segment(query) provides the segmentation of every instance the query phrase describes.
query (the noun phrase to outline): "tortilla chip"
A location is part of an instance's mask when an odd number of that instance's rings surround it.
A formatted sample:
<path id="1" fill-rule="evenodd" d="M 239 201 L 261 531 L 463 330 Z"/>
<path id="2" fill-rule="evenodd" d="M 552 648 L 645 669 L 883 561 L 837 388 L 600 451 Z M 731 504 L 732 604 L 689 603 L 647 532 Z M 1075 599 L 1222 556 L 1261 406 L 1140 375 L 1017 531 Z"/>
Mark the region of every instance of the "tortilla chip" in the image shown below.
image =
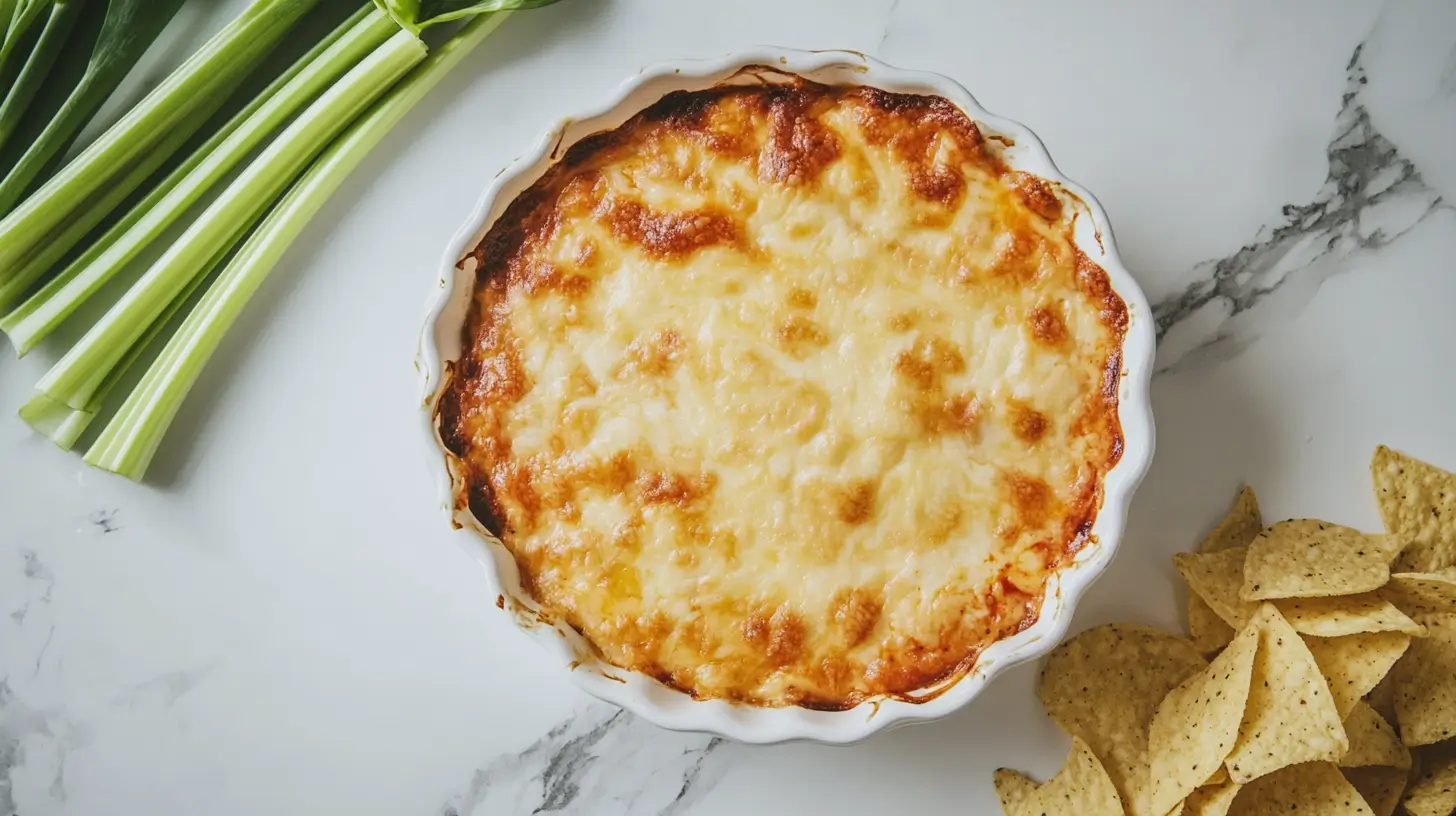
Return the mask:
<path id="1" fill-rule="evenodd" d="M 1226 761 L 1231 780 L 1244 784 L 1290 765 L 1315 761 L 1333 761 L 1348 751 L 1349 743 L 1326 682 L 1312 653 L 1272 605 L 1262 605 L 1248 626 L 1259 630 L 1260 642 L 1253 669 L 1250 692 L 1235 746 Z"/>
<path id="2" fill-rule="evenodd" d="M 1377 546 L 1383 551 L 1384 557 L 1389 569 L 1392 574 L 1399 571 L 1394 566 L 1398 558 L 1406 548 L 1409 542 L 1405 538 L 1392 534 L 1375 535 L 1367 534 L 1371 540 L 1377 542 Z"/>
<path id="3" fill-rule="evenodd" d="M 1226 767 L 1221 765 L 1198 787 L 1206 787 L 1222 785 L 1230 781 Z"/>
<path id="4" fill-rule="evenodd" d="M 1047 713 L 1068 733 L 1085 741 L 1101 762 L 1132 816 L 1166 816 L 1147 813 L 1138 806 L 1149 781 L 1148 729 L 1158 705 L 1167 693 L 1208 664 L 1191 641 L 1152 628 L 1138 625 L 1108 625 L 1085 631 L 1057 648 L 1048 659 L 1042 671 L 1038 693 Z"/>
<path id="5" fill-rule="evenodd" d="M 1456 565 L 1456 475 L 1381 445 L 1375 451 L 1370 465 L 1380 514 L 1387 530 L 1407 540 L 1409 544 L 1393 564 L 1395 572 L 1432 572 Z"/>
<path id="6" fill-rule="evenodd" d="M 1045 784 L 1032 790 L 1016 808 L 1013 815 L 1038 816 L 1054 814 L 1085 814 L 1089 816 L 1123 816 L 1124 812 L 1121 801 L 1111 779 L 1086 742 L 1073 736 L 1071 752 L 1063 768 Z"/>
<path id="7" fill-rule="evenodd" d="M 1390 579 L 1386 552 L 1388 542 L 1353 529 L 1314 519 L 1300 519 L 1280 522 L 1263 532 L 1249 545 L 1240 597 L 1246 601 L 1285 598 L 1349 595 L 1378 589 Z"/>
<path id="8" fill-rule="evenodd" d="M 1187 583 L 1191 592 L 1200 598 L 1226 623 L 1234 629 L 1242 629 L 1257 608 L 1257 604 L 1244 601 L 1239 597 L 1244 578 L 1244 565 L 1247 549 L 1235 547 L 1211 553 L 1179 553 L 1174 556 L 1174 566 Z"/>
<path id="9" fill-rule="evenodd" d="M 1202 787 L 1190 794 L 1184 803 L 1184 816 L 1227 816 L 1242 786 L 1230 781 L 1226 781 L 1220 784 Z"/>
<path id="10" fill-rule="evenodd" d="M 1370 705 L 1387 723 L 1396 723 L 1394 696 L 1394 679 L 1389 672 L 1365 697 L 1364 701 Z"/>
<path id="11" fill-rule="evenodd" d="M 1335 638 L 1305 637 L 1305 641 L 1324 675 L 1341 718 L 1348 716 L 1360 699 L 1373 690 L 1405 653 L 1411 642 L 1410 636 L 1400 632 L 1383 632 L 1352 635 Z"/>
<path id="12" fill-rule="evenodd" d="M 1226 515 L 1205 538 L 1198 548 L 1199 552 L 1208 553 L 1236 547 L 1246 547 L 1261 531 L 1264 525 L 1255 493 L 1251 487 L 1244 486 Z"/>
<path id="13" fill-rule="evenodd" d="M 1401 742 L 1393 727 L 1372 708 L 1363 702 L 1358 702 L 1343 723 L 1350 742 L 1350 749 L 1339 759 L 1338 764 L 1346 768 L 1373 766 L 1385 766 L 1408 770 L 1411 766 L 1411 756 L 1409 751 Z"/>
<path id="14" fill-rule="evenodd" d="M 1205 669 L 1186 680 L 1167 695 L 1158 707 L 1150 725 L 1149 748 L 1152 778 L 1147 812 L 1165 813 L 1203 784 L 1219 769 L 1232 750 L 1238 736 L 1260 642 L 1260 631 L 1251 625 L 1240 632 L 1232 643 Z"/>
<path id="15" fill-rule="evenodd" d="M 1448 569 L 1429 573 L 1395 573 L 1382 591 L 1395 605 L 1408 615 L 1438 614 L 1456 614 L 1456 569 Z"/>
<path id="16" fill-rule="evenodd" d="M 1402 769 L 1388 767 L 1372 766 L 1366 767 L 1341 769 L 1345 777 L 1359 793 L 1376 816 L 1393 816 L 1407 784 L 1408 772 Z"/>
<path id="17" fill-rule="evenodd" d="M 993 777 L 994 785 L 1005 816 L 1016 816 L 1022 805 L 1038 787 L 1037 783 L 1025 775 L 1010 769 L 1002 768 L 996 770 Z"/>
<path id="18" fill-rule="evenodd" d="M 1227 623 L 1199 596 L 1190 592 L 1188 599 L 1188 627 L 1190 636 L 1199 651 L 1205 654 L 1209 654 L 1219 651 L 1231 642 L 1236 631 Z"/>
<path id="19" fill-rule="evenodd" d="M 1372 592 L 1353 595 L 1332 597 L 1283 599 L 1275 602 L 1281 613 L 1298 633 L 1321 637 L 1332 637 L 1371 632 L 1394 631 L 1416 634 L 1423 633 L 1423 628 L 1379 593 Z"/>
<path id="20" fill-rule="evenodd" d="M 1409 816 L 1447 816 L 1456 811 L 1456 745 L 1448 744 L 1421 749 L 1420 773 L 1412 779 L 1402 801 Z"/>
<path id="21" fill-rule="evenodd" d="M 1288 816 L 1292 814 L 1311 816 L 1374 816 L 1359 793 L 1332 763 L 1324 762 L 1311 762 L 1291 766 L 1252 781 L 1244 787 L 1236 798 L 1234 812 L 1242 816 Z"/>
<path id="22" fill-rule="evenodd" d="M 1428 745 L 1456 737 L 1456 616 L 1423 618 L 1427 624 L 1428 636 L 1414 641 L 1394 672 L 1396 718 L 1402 738 L 1406 745 Z"/>

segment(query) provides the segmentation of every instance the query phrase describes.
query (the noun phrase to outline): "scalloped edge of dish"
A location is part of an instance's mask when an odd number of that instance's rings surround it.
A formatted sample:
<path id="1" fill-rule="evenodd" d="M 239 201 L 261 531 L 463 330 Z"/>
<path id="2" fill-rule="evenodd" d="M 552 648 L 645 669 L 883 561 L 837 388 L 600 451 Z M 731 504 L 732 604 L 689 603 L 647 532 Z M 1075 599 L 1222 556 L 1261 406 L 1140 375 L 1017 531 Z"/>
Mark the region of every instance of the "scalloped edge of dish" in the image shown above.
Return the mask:
<path id="1" fill-rule="evenodd" d="M 894 726 L 937 719 L 965 706 L 1008 667 L 1044 656 L 1065 637 L 1079 598 L 1111 562 L 1120 545 L 1131 499 L 1151 463 L 1155 444 L 1150 392 L 1156 337 L 1147 298 L 1117 255 L 1107 215 L 1090 192 L 1063 176 L 1036 135 L 1022 124 L 987 112 L 962 85 L 942 75 L 898 69 L 854 51 L 805 51 L 761 46 L 714 59 L 676 61 L 649 66 L 620 85 L 608 102 L 559 124 L 495 177 L 447 248 L 420 342 L 417 366 L 424 380 L 423 425 L 439 474 L 443 502 L 461 544 L 483 565 L 489 589 L 521 628 L 566 668 L 572 681 L 584 691 L 668 729 L 711 733 L 747 743 L 765 744 L 801 740 L 847 745 Z M 1104 478 L 1102 505 L 1093 524 L 1091 542 L 1049 580 L 1036 624 L 987 648 L 968 672 L 921 691 L 925 699 L 879 698 L 839 711 L 744 706 L 721 700 L 699 700 L 644 675 L 614 667 L 596 659 L 582 637 L 568 627 L 548 622 L 521 588 L 515 562 L 506 549 L 466 508 L 456 507 L 458 476 L 436 428 L 435 406 L 448 380 L 447 364 L 460 356 L 459 337 L 473 288 L 474 266 L 457 267 L 509 204 L 559 158 L 560 149 L 593 132 L 614 128 L 667 92 L 711 87 L 756 64 L 823 82 L 864 84 L 895 92 L 936 94 L 954 103 L 989 135 L 1005 135 L 1014 143 L 1003 153 L 1008 164 L 1055 182 L 1081 203 L 1088 218 L 1077 218 L 1074 243 L 1102 266 L 1129 313 L 1119 390 L 1119 419 L 1123 434 L 1123 456 Z"/>

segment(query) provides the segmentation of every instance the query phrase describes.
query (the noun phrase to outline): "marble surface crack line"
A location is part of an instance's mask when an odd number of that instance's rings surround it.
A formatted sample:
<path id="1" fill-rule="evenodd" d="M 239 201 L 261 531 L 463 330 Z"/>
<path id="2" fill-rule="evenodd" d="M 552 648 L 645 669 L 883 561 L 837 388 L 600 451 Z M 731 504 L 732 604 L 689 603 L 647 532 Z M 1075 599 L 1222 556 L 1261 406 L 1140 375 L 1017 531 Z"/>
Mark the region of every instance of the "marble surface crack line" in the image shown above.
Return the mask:
<path id="1" fill-rule="evenodd" d="M 549 729 L 546 734 L 519 752 L 500 756 L 474 772 L 464 791 L 448 800 L 438 812 L 443 816 L 467 816 L 490 813 L 579 814 L 594 816 L 675 816 L 686 812 L 715 786 L 726 770 L 722 738 L 665 731 L 621 710 L 594 703 L 590 707 Z"/>
<path id="2" fill-rule="evenodd" d="M 55 631 L 55 627 L 52 623 L 48 629 L 47 635 L 40 649 L 39 649 L 35 660 L 33 673 L 38 675 L 40 671 L 42 663 L 54 637 Z"/>
<path id="3" fill-rule="evenodd" d="M 1453 209 L 1423 179 L 1420 171 L 1375 126 L 1360 96 L 1367 82 L 1360 43 L 1347 63 L 1345 88 L 1331 139 L 1326 147 L 1327 176 L 1311 202 L 1282 206 L 1283 223 L 1266 227 L 1234 254 L 1196 265 L 1191 284 L 1154 304 L 1154 316 L 1159 345 L 1159 373 L 1213 356 L 1231 357 L 1262 334 L 1268 323 L 1250 320 L 1283 298 L 1284 315 L 1297 314 L 1312 300 L 1321 284 L 1341 271 L 1339 264 L 1356 253 L 1377 250 L 1394 242 L 1439 210 Z"/>
<path id="4" fill-rule="evenodd" d="M 660 811 L 658 816 L 677 816 L 698 801 L 702 792 L 711 785 L 705 786 L 697 785 L 703 773 L 708 756 L 724 744 L 724 738 L 714 737 L 699 750 L 687 750 L 685 754 L 697 754 L 692 766 L 683 774 L 681 786 L 672 802 Z"/>
<path id="5" fill-rule="evenodd" d="M 889 37 L 894 24 L 894 19 L 902 0 L 891 0 L 890 4 L 886 12 L 881 33 L 876 45 L 874 54 L 881 57 L 885 45 Z"/>
<path id="6" fill-rule="evenodd" d="M 567 741 L 550 755 L 545 767 L 538 777 L 543 789 L 542 803 L 532 813 L 561 811 L 571 804 L 581 793 L 580 780 L 599 758 L 588 752 L 598 743 L 626 716 L 625 712 L 618 711 L 606 720 L 592 728 L 585 734 Z"/>

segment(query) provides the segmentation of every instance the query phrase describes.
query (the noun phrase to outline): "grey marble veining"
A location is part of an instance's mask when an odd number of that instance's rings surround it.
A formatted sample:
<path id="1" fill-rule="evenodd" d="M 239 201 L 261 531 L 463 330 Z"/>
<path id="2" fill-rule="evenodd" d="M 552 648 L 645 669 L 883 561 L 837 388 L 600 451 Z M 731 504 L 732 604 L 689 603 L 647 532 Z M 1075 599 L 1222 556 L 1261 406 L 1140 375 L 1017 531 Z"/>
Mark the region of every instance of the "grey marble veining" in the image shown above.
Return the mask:
<path id="1" fill-rule="evenodd" d="M 55 582 L 54 573 L 40 560 L 36 551 L 27 549 L 20 552 L 23 564 L 22 572 L 25 580 L 26 596 L 17 608 L 11 610 L 10 617 L 17 625 L 23 624 L 31 609 L 31 603 L 46 604 L 50 602 Z"/>
<path id="2" fill-rule="evenodd" d="M 1153 304 L 1159 347 L 1157 366 L 1162 371 L 1226 359 L 1238 354 L 1280 318 L 1286 319 L 1300 312 L 1314 297 L 1322 282 L 1341 271 L 1341 264 L 1354 253 L 1380 249 L 1404 236 L 1436 211 L 1453 207 L 1424 182 L 1419 168 L 1377 129 L 1361 96 L 1368 81 L 1362 59 L 1363 41 L 1349 58 L 1341 104 L 1325 154 L 1329 165 L 1325 181 L 1308 203 L 1284 205 L 1280 222 L 1268 225 L 1233 254 L 1196 265 L 1184 289 Z"/>
<path id="3" fill-rule="evenodd" d="M 440 809 L 440 816 L 482 816 L 489 813 L 623 814 L 651 814 L 669 816 L 684 813 L 719 781 L 726 766 L 724 739 L 663 731 L 628 713 L 596 702 L 564 722 L 560 723 L 521 752 L 496 758 L 476 771 L 466 786 Z"/>
<path id="4" fill-rule="evenodd" d="M 27 749 L 28 744 L 39 738 L 52 756 L 47 757 L 55 766 L 48 793 L 59 802 L 65 799 L 64 774 L 64 752 L 76 740 L 68 724 L 57 712 L 34 708 L 18 697 L 11 685 L 8 677 L 0 678 L 0 816 L 11 816 L 18 813 L 14 792 L 14 772 L 24 764 L 36 760 Z"/>
<path id="5" fill-rule="evenodd" d="M 24 767 L 32 778 L 39 772 L 47 779 L 43 789 L 51 802 L 59 805 L 67 802 L 66 772 L 72 754 L 92 743 L 93 734 L 117 714 L 167 710 L 193 691 L 221 665 L 214 661 L 166 672 L 126 686 L 88 708 L 36 703 L 17 688 L 44 690 L 58 667 L 47 661 L 58 628 L 50 610 L 57 582 L 55 571 L 33 550 L 20 551 L 21 594 L 8 617 L 17 626 L 35 632 L 44 629 L 32 661 L 19 676 L 0 674 L 0 816 L 15 816 L 22 812 L 17 804 L 15 775 Z"/>
<path id="6" fill-rule="evenodd" d="M 10 675 L 0 676 L 0 816 L 9 816 L 17 811 L 13 788 L 13 773 L 27 761 L 27 744 L 38 738 L 52 745 L 59 745 L 57 737 L 66 730 L 57 712 L 33 707 L 16 692 Z M 54 637 L 55 627 L 44 611 L 52 599 L 56 579 L 54 573 L 33 549 L 20 551 L 22 590 L 17 606 L 9 611 L 9 618 L 17 627 L 24 626 L 29 619 L 33 628 L 44 626 L 46 633 L 28 668 L 32 675 L 39 673 Z M 53 794 L 64 796 L 63 774 L 58 769 L 50 785 Z"/>
<path id="7" fill-rule="evenodd" d="M 166 711 L 191 692 L 217 668 L 217 662 L 168 672 L 124 688 L 91 710 L 79 714 L 63 707 L 35 705 L 23 698 L 14 688 L 8 676 L 0 677 L 0 816 L 20 816 L 15 794 L 15 774 L 24 766 L 33 778 L 40 770 L 47 778 L 45 792 L 51 802 L 60 806 L 68 800 L 66 781 L 68 764 L 75 753 L 91 745 L 95 733 L 118 714 Z"/>

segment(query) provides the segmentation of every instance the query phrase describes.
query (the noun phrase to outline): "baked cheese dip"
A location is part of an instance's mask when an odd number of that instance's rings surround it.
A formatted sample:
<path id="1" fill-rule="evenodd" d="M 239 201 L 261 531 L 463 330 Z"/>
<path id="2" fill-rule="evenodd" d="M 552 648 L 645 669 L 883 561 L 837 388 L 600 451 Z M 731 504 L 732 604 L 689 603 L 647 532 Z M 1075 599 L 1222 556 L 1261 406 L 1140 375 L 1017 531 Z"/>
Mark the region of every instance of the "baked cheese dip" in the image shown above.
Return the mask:
<path id="1" fill-rule="evenodd" d="M 842 709 L 874 697 L 906 695 L 965 673 L 987 646 L 1034 623 L 1048 577 L 1089 542 L 1104 477 L 1122 452 L 1116 401 L 1127 312 L 1102 269 L 1074 247 L 1076 200 L 1047 181 L 1005 166 L 1005 147 L 945 99 L 779 77 L 780 81 L 671 93 L 618 128 L 582 140 L 514 202 L 462 264 L 476 275 L 461 354 L 438 406 L 438 424 L 470 510 L 514 555 L 523 586 L 547 616 L 579 631 L 605 661 L 692 694 L 756 705 Z"/>

